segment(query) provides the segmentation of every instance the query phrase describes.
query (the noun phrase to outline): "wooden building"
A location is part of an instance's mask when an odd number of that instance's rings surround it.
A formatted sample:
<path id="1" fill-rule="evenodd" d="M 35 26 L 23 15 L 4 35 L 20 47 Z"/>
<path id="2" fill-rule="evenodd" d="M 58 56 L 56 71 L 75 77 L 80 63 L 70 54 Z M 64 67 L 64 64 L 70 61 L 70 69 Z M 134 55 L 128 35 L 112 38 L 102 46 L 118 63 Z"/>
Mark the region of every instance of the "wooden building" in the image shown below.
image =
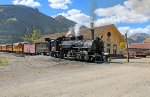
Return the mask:
<path id="1" fill-rule="evenodd" d="M 142 42 L 146 43 L 150 43 L 150 37 L 147 38 Z"/>
<path id="2" fill-rule="evenodd" d="M 134 53 L 141 52 L 147 54 L 145 55 L 150 55 L 150 43 L 132 43 L 129 47 L 129 51 L 130 53 Z"/>
<path id="3" fill-rule="evenodd" d="M 115 26 L 116 25 L 111 24 L 113 25 L 108 25 L 99 27 L 95 27 L 94 30 L 95 34 L 94 32 L 94 38 L 103 36 L 103 38 L 102 38 L 104 42 L 105 48 L 105 52 L 107 52 L 111 54 L 118 54 L 122 52 L 125 48 L 125 40 L 124 38 L 119 31 Z M 44 42 L 45 38 L 55 38 L 61 36 L 65 36 L 67 32 L 63 32 L 65 33 L 58 33 L 54 34 L 46 35 L 37 40 L 36 42 Z M 91 29 L 89 28 L 85 29 L 81 29 L 80 31 L 82 36 L 83 34 L 84 38 L 85 39 L 89 39 L 90 37 L 90 35 Z"/>

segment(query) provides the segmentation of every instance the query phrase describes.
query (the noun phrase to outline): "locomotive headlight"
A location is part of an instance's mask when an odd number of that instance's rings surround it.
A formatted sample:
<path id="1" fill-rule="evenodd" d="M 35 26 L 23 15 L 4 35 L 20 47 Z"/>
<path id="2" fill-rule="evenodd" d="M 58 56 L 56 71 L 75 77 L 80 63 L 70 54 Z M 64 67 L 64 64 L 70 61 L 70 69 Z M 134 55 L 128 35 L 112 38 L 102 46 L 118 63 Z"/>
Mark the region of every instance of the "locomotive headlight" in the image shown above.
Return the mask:
<path id="1" fill-rule="evenodd" d="M 45 54 L 49 55 L 51 54 L 47 53 Z"/>
<path id="2" fill-rule="evenodd" d="M 83 51 L 84 54 L 88 54 L 88 52 L 87 51 Z"/>

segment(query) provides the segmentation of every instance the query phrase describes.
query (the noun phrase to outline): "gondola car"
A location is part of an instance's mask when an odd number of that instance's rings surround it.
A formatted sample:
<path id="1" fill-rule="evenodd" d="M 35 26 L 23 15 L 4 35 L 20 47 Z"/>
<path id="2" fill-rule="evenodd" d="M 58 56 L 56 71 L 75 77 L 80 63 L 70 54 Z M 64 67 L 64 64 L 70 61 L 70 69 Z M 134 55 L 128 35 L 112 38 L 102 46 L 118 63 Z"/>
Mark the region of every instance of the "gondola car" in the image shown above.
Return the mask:
<path id="1" fill-rule="evenodd" d="M 6 51 L 8 52 L 12 52 L 13 50 L 13 45 L 11 44 L 6 44 Z"/>
<path id="2" fill-rule="evenodd" d="M 23 51 L 23 44 L 21 43 L 14 43 L 13 46 L 13 52 L 20 53 L 24 52 Z"/>
<path id="3" fill-rule="evenodd" d="M 2 44 L 4 45 L 1 45 L 1 51 L 6 52 L 6 44 Z"/>
<path id="4" fill-rule="evenodd" d="M 20 42 L 18 43 L 14 43 L 13 46 L 13 52 L 18 53 L 23 53 L 24 45 L 25 44 L 29 42 Z"/>

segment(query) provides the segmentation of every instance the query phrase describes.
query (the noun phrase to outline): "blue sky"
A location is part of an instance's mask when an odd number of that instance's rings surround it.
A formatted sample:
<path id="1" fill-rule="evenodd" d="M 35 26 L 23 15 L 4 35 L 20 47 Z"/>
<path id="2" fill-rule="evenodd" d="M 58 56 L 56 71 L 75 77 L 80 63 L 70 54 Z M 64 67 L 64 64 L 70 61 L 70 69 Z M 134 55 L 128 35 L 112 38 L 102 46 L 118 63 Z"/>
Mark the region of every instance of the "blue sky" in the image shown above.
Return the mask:
<path id="1" fill-rule="evenodd" d="M 0 4 L 2 5 L 7 4 L 22 5 L 29 6 L 34 8 L 38 8 L 40 11 L 41 12 L 49 16 L 53 16 L 54 17 L 58 15 L 62 15 L 69 19 L 78 23 L 82 25 L 89 26 L 89 24 L 91 13 L 91 9 L 96 9 L 92 12 L 95 14 L 95 26 L 101 26 L 111 24 L 115 24 L 122 34 L 128 30 L 130 35 L 134 34 L 135 33 L 145 33 L 150 34 L 150 10 L 150 0 L 0 0 Z"/>

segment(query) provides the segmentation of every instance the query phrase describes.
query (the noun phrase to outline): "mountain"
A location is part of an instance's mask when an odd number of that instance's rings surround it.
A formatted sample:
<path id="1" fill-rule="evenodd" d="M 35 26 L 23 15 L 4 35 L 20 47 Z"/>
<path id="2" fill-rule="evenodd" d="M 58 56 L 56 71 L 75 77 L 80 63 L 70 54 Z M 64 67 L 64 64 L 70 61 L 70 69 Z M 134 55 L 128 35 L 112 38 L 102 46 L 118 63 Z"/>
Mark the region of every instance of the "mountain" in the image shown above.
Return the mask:
<path id="1" fill-rule="evenodd" d="M 128 44 L 135 43 L 136 43 L 136 41 L 130 38 L 128 38 Z"/>
<path id="2" fill-rule="evenodd" d="M 130 39 L 136 42 L 143 42 L 148 36 L 149 38 L 149 35 L 144 33 L 138 33 L 136 34 L 135 34 L 129 37 L 129 39 Z"/>
<path id="3" fill-rule="evenodd" d="M 63 32 L 67 31 L 65 30 L 71 27 L 74 27 L 76 23 L 72 21 L 67 19 L 63 16 L 61 15 L 57 15 L 59 16 L 55 17 L 55 19 L 60 25 L 61 23 L 62 30 L 61 28 L 62 32 Z"/>
<path id="4" fill-rule="evenodd" d="M 61 25 L 61 27 L 65 28 L 61 30 L 64 32 L 67 31 L 64 29 L 67 29 L 71 27 L 74 27 L 76 23 L 75 22 L 65 18 L 65 17 L 61 15 L 57 15 L 59 16 L 55 17 L 56 21 L 60 23 Z M 80 28 L 83 29 L 88 28 L 82 25 Z"/>
<path id="5" fill-rule="evenodd" d="M 32 8 L 20 5 L 0 5 L 0 43 L 12 43 L 14 42 L 23 41 L 22 37 L 23 37 L 26 35 L 30 35 L 32 31 L 33 28 L 36 28 L 40 33 L 40 34 L 44 35 L 54 33 L 59 33 L 68 31 L 68 28 L 73 27 L 76 23 L 70 20 L 69 20 L 62 16 L 58 16 L 55 18 L 53 18 L 42 13 L 37 9 Z"/>

